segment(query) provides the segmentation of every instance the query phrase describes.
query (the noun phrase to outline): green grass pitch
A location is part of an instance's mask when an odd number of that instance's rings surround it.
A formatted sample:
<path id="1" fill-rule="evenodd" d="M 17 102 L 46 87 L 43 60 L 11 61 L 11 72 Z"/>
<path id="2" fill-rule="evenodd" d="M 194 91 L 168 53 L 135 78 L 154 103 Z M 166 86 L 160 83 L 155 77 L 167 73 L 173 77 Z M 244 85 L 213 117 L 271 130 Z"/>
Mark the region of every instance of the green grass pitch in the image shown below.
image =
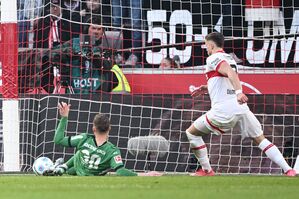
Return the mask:
<path id="1" fill-rule="evenodd" d="M 86 199 L 90 198 L 103 199 L 181 199 L 211 199 L 215 198 L 224 199 L 250 199 L 299 199 L 299 177 L 292 178 L 283 176 L 225 176 L 203 177 L 194 177 L 182 175 L 174 175 L 158 177 L 119 177 L 115 176 L 93 177 L 74 177 L 70 176 L 48 177 L 29 175 L 0 175 L 0 198 L 3 199 L 38 199 Z"/>

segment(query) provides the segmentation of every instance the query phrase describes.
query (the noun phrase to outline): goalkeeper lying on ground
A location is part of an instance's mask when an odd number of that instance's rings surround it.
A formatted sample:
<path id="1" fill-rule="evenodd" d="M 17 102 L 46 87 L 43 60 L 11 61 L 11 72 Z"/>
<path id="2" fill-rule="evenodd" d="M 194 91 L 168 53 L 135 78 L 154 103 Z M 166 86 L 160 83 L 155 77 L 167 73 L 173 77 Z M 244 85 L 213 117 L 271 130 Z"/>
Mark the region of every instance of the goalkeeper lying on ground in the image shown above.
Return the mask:
<path id="1" fill-rule="evenodd" d="M 55 143 L 66 147 L 76 147 L 76 154 L 64 164 L 59 164 L 45 172 L 44 175 L 61 175 L 65 173 L 72 175 L 85 176 L 105 175 L 108 171 L 114 170 L 118 176 L 159 176 L 163 174 L 158 172 L 138 173 L 134 172 L 125 168 L 123 164 L 119 149 L 107 140 L 110 129 L 110 122 L 109 118 L 102 114 L 98 114 L 94 117 L 92 130 L 94 135 L 90 135 L 86 133 L 74 136 L 69 136 L 65 137 L 64 133 L 67 123 L 70 107 L 71 106 L 63 102 L 58 105 L 58 107 L 61 117 L 60 122 L 56 130 L 54 140 Z"/>

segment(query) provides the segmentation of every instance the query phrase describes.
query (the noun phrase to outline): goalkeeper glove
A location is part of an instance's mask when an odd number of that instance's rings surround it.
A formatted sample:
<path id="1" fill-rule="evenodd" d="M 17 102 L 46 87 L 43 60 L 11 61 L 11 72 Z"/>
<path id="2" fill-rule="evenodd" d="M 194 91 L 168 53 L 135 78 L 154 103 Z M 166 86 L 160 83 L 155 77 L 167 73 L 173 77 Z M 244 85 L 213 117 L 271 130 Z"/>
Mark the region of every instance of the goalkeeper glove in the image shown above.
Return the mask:
<path id="1" fill-rule="evenodd" d="M 64 163 L 64 159 L 63 158 L 60 158 L 56 159 L 56 160 L 54 164 L 54 168 L 56 168 L 58 166 L 63 164 Z"/>
<path id="2" fill-rule="evenodd" d="M 64 172 L 65 174 L 68 168 L 69 167 L 65 164 L 61 164 L 63 165 L 59 165 L 53 170 L 53 174 L 56 175 L 60 175 L 60 176 L 64 174 Z"/>
<path id="3" fill-rule="evenodd" d="M 68 168 L 66 164 L 61 164 L 63 165 L 59 165 L 54 168 L 55 167 L 52 167 L 44 171 L 43 174 L 45 176 L 60 176 L 64 174 L 67 170 Z"/>
<path id="4" fill-rule="evenodd" d="M 58 158 L 55 162 L 53 166 L 52 166 L 48 169 L 43 172 L 43 175 L 46 176 L 52 176 L 61 175 L 66 172 L 67 168 L 67 165 L 66 164 L 62 164 L 64 163 L 64 159 L 62 158 Z"/>

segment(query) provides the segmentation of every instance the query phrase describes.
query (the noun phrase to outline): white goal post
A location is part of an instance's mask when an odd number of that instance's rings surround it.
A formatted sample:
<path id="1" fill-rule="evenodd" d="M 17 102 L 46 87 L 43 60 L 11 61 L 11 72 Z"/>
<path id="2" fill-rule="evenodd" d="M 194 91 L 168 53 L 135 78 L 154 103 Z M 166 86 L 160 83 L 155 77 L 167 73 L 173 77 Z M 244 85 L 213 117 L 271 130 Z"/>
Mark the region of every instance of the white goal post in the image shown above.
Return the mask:
<path id="1" fill-rule="evenodd" d="M 3 129 L 3 169 L 8 172 L 15 171 L 20 171 L 19 126 L 20 122 L 19 121 L 18 94 L 18 57 L 17 23 L 17 5 L 16 0 L 1 0 L 1 29 L 0 31 L 1 35 L 0 39 L 3 44 L 1 46 L 2 56 L 2 93 L 3 101 L 2 105 Z"/>

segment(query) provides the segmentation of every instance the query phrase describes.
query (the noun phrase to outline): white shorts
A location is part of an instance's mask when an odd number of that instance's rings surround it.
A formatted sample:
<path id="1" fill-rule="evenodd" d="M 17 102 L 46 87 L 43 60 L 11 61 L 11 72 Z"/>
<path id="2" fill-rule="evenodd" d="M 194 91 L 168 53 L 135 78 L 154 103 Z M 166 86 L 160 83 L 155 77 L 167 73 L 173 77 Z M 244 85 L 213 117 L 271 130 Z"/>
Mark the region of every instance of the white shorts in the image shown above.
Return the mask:
<path id="1" fill-rule="evenodd" d="M 263 134 L 262 128 L 260 123 L 251 111 L 246 111 L 245 113 L 241 114 L 237 114 L 224 121 L 218 121 L 214 118 L 217 118 L 213 112 L 209 111 L 208 112 L 197 119 L 193 124 L 195 128 L 201 132 L 206 134 L 211 133 L 218 135 L 220 135 L 229 131 L 238 123 L 239 126 L 240 124 L 240 129 L 243 140 L 246 137 L 254 138 L 259 136 Z"/>

